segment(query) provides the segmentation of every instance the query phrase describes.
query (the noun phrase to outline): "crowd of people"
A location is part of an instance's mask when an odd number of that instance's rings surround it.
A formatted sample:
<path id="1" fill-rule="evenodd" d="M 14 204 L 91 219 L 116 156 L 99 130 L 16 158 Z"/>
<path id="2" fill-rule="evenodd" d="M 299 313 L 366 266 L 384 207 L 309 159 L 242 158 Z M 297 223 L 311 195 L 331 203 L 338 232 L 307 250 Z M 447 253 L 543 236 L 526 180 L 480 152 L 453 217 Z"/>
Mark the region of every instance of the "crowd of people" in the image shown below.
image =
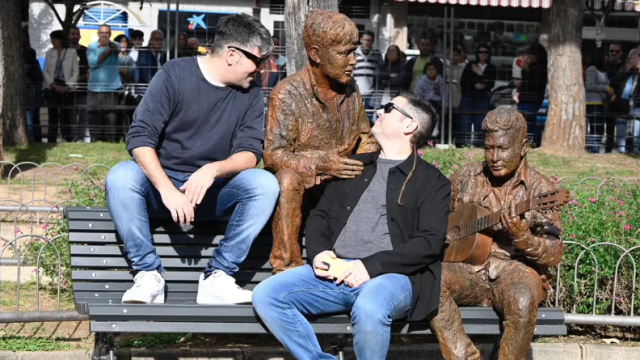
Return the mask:
<path id="1" fill-rule="evenodd" d="M 103 25 L 98 28 L 98 40 L 87 47 L 80 45 L 81 34 L 79 28 L 72 26 L 67 35 L 60 29 L 50 33 L 51 48 L 46 51 L 43 70 L 41 69 L 34 50 L 30 47 L 27 34 L 23 34 L 25 73 L 27 81 L 27 116 L 29 141 L 36 142 L 56 143 L 59 138 L 65 141 L 101 141 L 116 142 L 121 140 L 129 127 L 135 107 L 139 104 L 152 78 L 167 61 L 163 31 L 152 30 L 148 43 L 144 45 L 144 33 L 139 30 L 131 29 L 128 36 L 121 34 L 112 39 L 111 26 Z M 178 38 L 178 48 L 177 57 L 187 57 L 207 53 L 196 37 L 189 38 L 183 32 Z M 47 134 L 43 134 L 39 107 L 45 103 L 48 108 Z"/>
<path id="2" fill-rule="evenodd" d="M 52 46 L 46 53 L 42 72 L 25 33 L 23 38 L 28 97 L 27 107 L 29 141 L 55 143 L 60 138 L 65 141 L 120 141 L 129 127 L 133 114 L 152 78 L 167 61 L 163 31 L 152 30 L 148 43 L 144 45 L 144 32 L 130 29 L 128 38 L 124 33 L 111 40 L 111 28 L 105 24 L 98 31 L 98 40 L 87 47 L 80 45 L 80 30 L 73 26 L 66 35 L 59 29 L 49 35 Z M 374 45 L 375 34 L 366 29 L 360 33 L 360 44 L 356 52 L 357 63 L 353 74 L 363 98 L 371 121 L 375 121 L 375 110 L 403 91 L 410 91 L 431 104 L 442 116 L 443 121 L 448 122 L 450 108 L 452 124 L 439 124 L 433 136 L 439 136 L 439 129 L 452 130 L 452 138 L 457 145 L 482 146 L 481 123 L 487 111 L 500 105 L 509 105 L 517 108 L 526 117 L 530 139 L 535 146 L 541 143 L 544 124 L 538 113 L 545 99 L 547 88 L 547 51 L 537 42 L 519 49 L 512 65 L 506 84 L 495 85 L 500 70 L 492 61 L 492 46 L 485 43 L 477 44 L 473 59 L 468 59 L 467 50 L 461 45 L 447 47 L 442 57 L 435 54 L 436 40 L 425 36 L 416 43 L 420 54 L 410 58 L 396 45 L 390 45 L 383 55 Z M 586 143 L 588 151 L 595 153 L 616 151 L 622 153 L 640 151 L 640 90 L 637 86 L 637 75 L 640 68 L 640 48 L 633 48 L 625 58 L 622 44 L 610 43 L 605 53 L 605 47 L 593 49 L 586 59 L 584 73 L 588 127 Z M 255 79 L 264 89 L 271 89 L 286 76 L 286 61 L 279 37 L 273 35 L 275 50 L 259 68 Z M 197 38 L 180 33 L 177 39 L 177 57 L 188 57 L 206 53 L 209 49 L 201 46 Z M 38 108 L 44 102 L 48 109 L 47 134 L 42 134 Z"/>

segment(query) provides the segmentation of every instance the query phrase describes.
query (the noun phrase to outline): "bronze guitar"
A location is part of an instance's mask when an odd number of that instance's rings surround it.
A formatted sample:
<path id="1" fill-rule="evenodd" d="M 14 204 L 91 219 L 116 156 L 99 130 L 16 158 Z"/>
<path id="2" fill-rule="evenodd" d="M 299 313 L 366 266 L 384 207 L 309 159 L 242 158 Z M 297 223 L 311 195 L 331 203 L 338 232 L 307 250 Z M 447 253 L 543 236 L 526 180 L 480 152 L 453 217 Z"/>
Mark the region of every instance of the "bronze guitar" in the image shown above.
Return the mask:
<path id="1" fill-rule="evenodd" d="M 481 265 L 486 261 L 491 252 L 492 238 L 479 232 L 500 223 L 503 212 L 509 210 L 503 209 L 492 213 L 475 203 L 467 203 L 460 206 L 450 215 L 448 220 L 447 241 L 448 246 L 445 251 L 444 262 L 463 262 L 475 265 Z M 518 215 L 523 214 L 530 210 L 540 210 L 556 208 L 566 204 L 571 197 L 570 192 L 564 189 L 557 190 L 532 197 L 516 204 L 516 211 Z"/>

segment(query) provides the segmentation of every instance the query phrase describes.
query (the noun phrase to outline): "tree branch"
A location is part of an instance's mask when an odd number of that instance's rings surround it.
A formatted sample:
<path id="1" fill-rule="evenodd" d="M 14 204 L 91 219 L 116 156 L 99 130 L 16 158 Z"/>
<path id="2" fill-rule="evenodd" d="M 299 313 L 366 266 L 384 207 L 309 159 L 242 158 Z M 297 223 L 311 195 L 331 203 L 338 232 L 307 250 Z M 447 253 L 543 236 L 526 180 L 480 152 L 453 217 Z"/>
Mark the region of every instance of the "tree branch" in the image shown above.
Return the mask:
<path id="1" fill-rule="evenodd" d="M 64 21 L 63 20 L 60 16 L 57 10 L 54 5 L 52 0 L 44 0 L 45 3 L 50 7 L 60 24 L 63 25 Z"/>

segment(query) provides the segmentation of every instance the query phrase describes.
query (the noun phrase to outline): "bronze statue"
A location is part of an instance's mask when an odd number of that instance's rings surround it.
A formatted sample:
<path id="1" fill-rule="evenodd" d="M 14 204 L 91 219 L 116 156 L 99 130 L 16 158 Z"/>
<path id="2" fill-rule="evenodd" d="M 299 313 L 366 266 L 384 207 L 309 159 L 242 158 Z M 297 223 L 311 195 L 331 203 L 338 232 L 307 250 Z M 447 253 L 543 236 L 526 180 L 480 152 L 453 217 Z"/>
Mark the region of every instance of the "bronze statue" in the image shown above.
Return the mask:
<path id="1" fill-rule="evenodd" d="M 485 257 L 466 262 L 444 262 L 443 267 L 440 305 L 437 316 L 432 319 L 431 326 L 438 338 L 443 355 L 446 360 L 458 359 L 462 360 L 481 359 L 480 353 L 465 333 L 458 305 L 475 305 L 490 306 L 503 316 L 503 334 L 500 345 L 499 360 L 525 360 L 534 333 L 539 305 L 545 298 L 549 287 L 547 273 L 549 267 L 559 265 L 563 249 L 560 218 L 558 207 L 523 211 L 521 205 L 532 203 L 523 200 L 556 191 L 553 182 L 529 166 L 526 157 L 530 144 L 527 138 L 527 125 L 523 116 L 515 110 L 506 106 L 501 106 L 487 114 L 482 125 L 485 138 L 485 162 L 466 165 L 451 177 L 451 211 L 455 211 L 473 203 L 484 209 L 485 213 L 503 212 L 495 217 L 494 225 L 480 232 L 483 236 L 492 239 Z M 445 256 L 446 261 L 457 257 L 448 252 Z"/>
<path id="2" fill-rule="evenodd" d="M 362 98 L 352 77 L 356 64 L 355 52 L 359 39 L 357 26 L 343 14 L 318 10 L 311 13 L 305 23 L 303 36 L 308 59 L 307 67 L 278 83 L 270 97 L 264 152 L 265 168 L 275 173 L 281 188 L 280 196 L 273 222 L 273 233 L 274 241 L 270 260 L 274 273 L 302 265 L 299 243 L 303 197 L 306 205 L 314 206 L 324 189 L 323 182 L 333 177 L 352 178 L 360 174 L 363 169 L 362 162 L 346 158 L 355 153 L 378 151 L 377 144 L 370 135 L 370 124 L 365 112 Z"/>

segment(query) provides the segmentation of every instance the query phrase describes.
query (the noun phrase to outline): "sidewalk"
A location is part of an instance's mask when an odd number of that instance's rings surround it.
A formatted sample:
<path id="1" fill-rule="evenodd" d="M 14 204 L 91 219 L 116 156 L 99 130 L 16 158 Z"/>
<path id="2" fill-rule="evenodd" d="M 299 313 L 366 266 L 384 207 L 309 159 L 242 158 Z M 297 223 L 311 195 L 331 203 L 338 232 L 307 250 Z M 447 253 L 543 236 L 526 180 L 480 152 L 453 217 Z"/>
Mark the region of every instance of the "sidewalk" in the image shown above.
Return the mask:
<path id="1" fill-rule="evenodd" d="M 283 348 L 267 347 L 252 347 L 254 348 L 210 350 L 203 349 L 183 350 L 118 350 L 116 354 L 118 360 L 176 360 L 180 359 L 217 360 L 287 360 L 292 359 Z M 527 360 L 635 360 L 640 359 L 640 347 L 623 347 L 615 345 L 567 344 L 533 344 Z M 443 360 L 437 344 L 426 344 L 424 345 L 412 345 L 392 346 L 387 360 L 420 360 L 424 359 Z M 6 352 L 0 351 L 0 360 L 42 360 L 46 359 L 67 360 L 87 360 L 91 357 L 89 352 L 79 351 L 45 352 Z M 492 344 L 479 344 L 483 359 L 489 359 Z M 345 349 L 345 359 L 356 359 L 351 349 Z"/>

